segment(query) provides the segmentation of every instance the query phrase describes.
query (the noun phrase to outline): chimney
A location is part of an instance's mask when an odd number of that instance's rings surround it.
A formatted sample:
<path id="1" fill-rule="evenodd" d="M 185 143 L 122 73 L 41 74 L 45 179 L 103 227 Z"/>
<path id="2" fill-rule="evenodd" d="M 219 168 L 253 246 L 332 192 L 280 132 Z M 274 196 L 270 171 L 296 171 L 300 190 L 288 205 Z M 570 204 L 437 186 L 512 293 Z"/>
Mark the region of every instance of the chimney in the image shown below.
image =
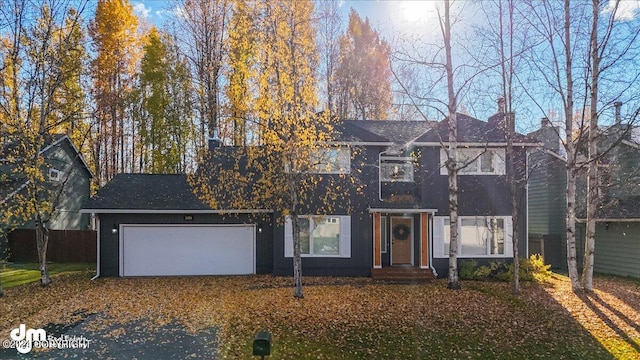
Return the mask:
<path id="1" fill-rule="evenodd" d="M 504 113 L 505 111 L 505 99 L 503 97 L 499 97 L 497 101 L 498 105 L 498 113 Z"/>
<path id="2" fill-rule="evenodd" d="M 541 120 L 541 128 L 544 128 L 549 126 L 550 124 L 550 119 L 549 121 L 548 117 L 543 117 Z"/>
<path id="3" fill-rule="evenodd" d="M 615 124 L 621 124 L 621 110 L 622 102 L 618 101 L 616 101 L 615 103 L 614 101 L 615 113 Z"/>
<path id="4" fill-rule="evenodd" d="M 221 142 L 218 136 L 218 132 L 217 129 L 215 129 L 212 136 L 207 139 L 208 143 L 208 148 L 210 152 L 214 151 L 214 149 L 219 147 L 221 146 Z"/>

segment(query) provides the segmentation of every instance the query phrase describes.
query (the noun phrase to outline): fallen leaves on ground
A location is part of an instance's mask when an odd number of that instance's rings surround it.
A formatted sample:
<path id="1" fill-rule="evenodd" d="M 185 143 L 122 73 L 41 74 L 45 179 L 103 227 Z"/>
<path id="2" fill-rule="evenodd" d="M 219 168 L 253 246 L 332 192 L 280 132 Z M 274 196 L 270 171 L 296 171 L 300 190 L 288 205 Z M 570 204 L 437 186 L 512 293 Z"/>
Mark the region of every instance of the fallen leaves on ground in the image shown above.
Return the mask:
<path id="1" fill-rule="evenodd" d="M 509 283 L 464 282 L 462 291 L 447 290 L 445 281 L 417 285 L 381 284 L 366 278 L 305 278 L 304 299 L 294 299 L 291 278 L 265 276 L 225 277 L 110 278 L 91 281 L 85 275 L 59 276 L 51 287 L 42 289 L 36 283 L 9 289 L 0 301 L 0 337 L 8 337 L 9 331 L 20 323 L 36 328 L 51 323 L 72 323 L 81 313 L 100 314 L 87 327 L 94 332 L 113 328 L 106 336 L 118 339 L 126 337 L 128 323 L 144 327 L 150 334 L 170 323 L 182 324 L 192 334 L 214 327 L 219 330 L 219 353 L 226 358 L 251 358 L 251 342 L 257 330 L 266 329 L 272 332 L 274 359 L 321 358 L 540 358 L 640 358 L 640 283 L 618 278 L 598 278 L 594 294 L 573 294 L 566 278 L 555 275 L 547 285 L 524 283 L 521 296 L 511 296 Z"/>

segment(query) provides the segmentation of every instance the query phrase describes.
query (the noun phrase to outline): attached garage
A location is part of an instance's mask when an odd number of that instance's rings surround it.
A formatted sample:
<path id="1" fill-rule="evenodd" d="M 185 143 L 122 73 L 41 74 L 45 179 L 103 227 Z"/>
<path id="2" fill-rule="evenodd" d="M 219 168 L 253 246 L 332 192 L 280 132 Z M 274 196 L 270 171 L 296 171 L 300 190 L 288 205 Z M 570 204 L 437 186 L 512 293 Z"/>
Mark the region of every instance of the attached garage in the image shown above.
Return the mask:
<path id="1" fill-rule="evenodd" d="M 186 275 L 241 275 L 252 274 L 256 273 L 255 260 L 255 226 L 249 225 L 171 225 L 155 224 L 145 225 L 123 224 L 120 227 L 120 276 L 163 276 Z"/>
<path id="2" fill-rule="evenodd" d="M 273 242 L 273 215 L 271 211 L 262 209 L 212 209 L 209 204 L 203 203 L 193 192 L 185 174 L 118 174 L 93 197 L 81 211 L 92 215 L 92 222 L 97 232 L 97 277 L 177 276 L 269 274 L 273 272 L 274 251 Z"/>

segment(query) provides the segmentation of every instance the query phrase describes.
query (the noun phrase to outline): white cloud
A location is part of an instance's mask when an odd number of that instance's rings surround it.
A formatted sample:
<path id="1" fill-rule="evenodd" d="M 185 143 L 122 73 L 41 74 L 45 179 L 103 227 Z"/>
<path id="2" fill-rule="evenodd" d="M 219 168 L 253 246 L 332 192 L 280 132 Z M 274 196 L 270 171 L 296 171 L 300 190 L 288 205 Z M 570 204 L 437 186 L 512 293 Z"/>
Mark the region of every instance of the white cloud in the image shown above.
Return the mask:
<path id="1" fill-rule="evenodd" d="M 132 2 L 134 14 L 138 16 L 140 18 L 148 18 L 151 12 L 151 8 L 145 6 L 145 4 L 141 2 Z"/>
<path id="2" fill-rule="evenodd" d="M 621 21 L 627 21 L 636 18 L 640 9 L 640 0 L 620 0 L 618 4 L 616 10 L 616 0 L 610 0 L 604 10 L 604 13 L 611 13 L 615 10 L 615 19 Z"/>

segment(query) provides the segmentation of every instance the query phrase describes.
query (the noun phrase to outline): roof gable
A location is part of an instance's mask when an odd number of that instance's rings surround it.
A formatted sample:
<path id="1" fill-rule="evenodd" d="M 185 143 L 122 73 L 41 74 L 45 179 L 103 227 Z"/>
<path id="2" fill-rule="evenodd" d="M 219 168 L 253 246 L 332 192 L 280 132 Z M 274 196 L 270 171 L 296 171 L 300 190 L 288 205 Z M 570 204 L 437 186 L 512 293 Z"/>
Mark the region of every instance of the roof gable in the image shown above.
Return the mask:
<path id="1" fill-rule="evenodd" d="M 405 121 L 383 120 L 347 120 L 343 122 L 344 128 L 348 129 L 353 137 L 364 142 L 382 142 L 398 144 L 403 144 L 411 142 L 417 138 L 426 131 L 435 125 L 435 122 L 427 121 Z"/>
<path id="2" fill-rule="evenodd" d="M 492 116 L 489 122 L 483 121 L 465 114 L 457 113 L 458 132 L 457 141 L 463 143 L 502 143 L 506 142 L 506 131 L 505 127 L 501 125 L 503 114 L 497 114 Z M 449 131 L 448 120 L 445 118 L 439 122 L 416 140 L 417 143 L 444 143 L 448 142 L 449 136 Z M 537 144 L 537 141 L 527 136 L 515 132 L 515 136 L 513 140 L 514 144 Z"/>

